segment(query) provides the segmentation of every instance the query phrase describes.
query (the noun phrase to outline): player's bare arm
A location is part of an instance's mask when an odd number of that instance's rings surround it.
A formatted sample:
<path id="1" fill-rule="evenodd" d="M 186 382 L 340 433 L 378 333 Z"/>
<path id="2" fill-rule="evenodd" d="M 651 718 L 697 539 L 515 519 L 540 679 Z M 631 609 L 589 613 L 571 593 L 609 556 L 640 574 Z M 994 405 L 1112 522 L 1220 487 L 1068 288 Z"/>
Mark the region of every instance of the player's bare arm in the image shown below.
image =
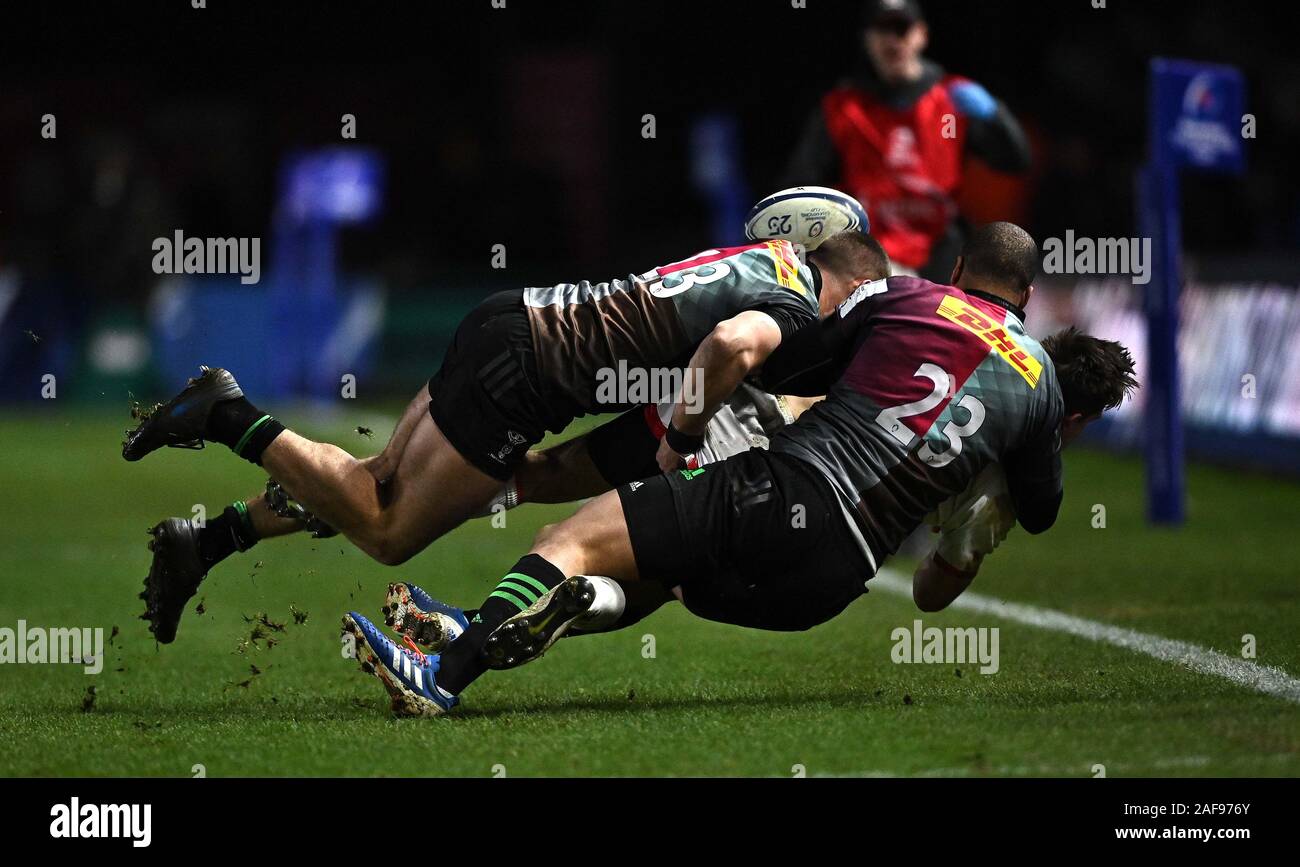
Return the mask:
<path id="1" fill-rule="evenodd" d="M 674 410 L 669 431 L 661 443 L 657 459 L 660 467 L 665 472 L 683 465 L 684 456 L 697 448 L 709 421 L 722 403 L 749 373 L 757 369 L 781 342 L 781 329 L 772 317 L 760 311 L 745 311 L 737 316 L 718 324 L 699 346 L 689 362 L 688 371 L 696 386 L 694 395 L 683 394 Z"/>

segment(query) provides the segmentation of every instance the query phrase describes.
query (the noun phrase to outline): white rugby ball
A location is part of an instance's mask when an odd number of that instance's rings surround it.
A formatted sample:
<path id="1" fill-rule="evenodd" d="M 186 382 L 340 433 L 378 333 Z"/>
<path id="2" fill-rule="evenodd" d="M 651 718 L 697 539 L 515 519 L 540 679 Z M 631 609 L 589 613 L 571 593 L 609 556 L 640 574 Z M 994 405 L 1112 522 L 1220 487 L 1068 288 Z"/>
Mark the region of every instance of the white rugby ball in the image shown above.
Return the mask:
<path id="1" fill-rule="evenodd" d="M 867 234 L 870 230 L 869 220 L 864 208 L 856 199 L 835 189 L 813 186 L 791 188 L 774 193 L 761 200 L 750 210 L 745 223 L 745 235 L 752 240 L 782 239 L 791 241 L 801 252 L 815 250 L 825 238 L 845 230 L 854 230 Z"/>

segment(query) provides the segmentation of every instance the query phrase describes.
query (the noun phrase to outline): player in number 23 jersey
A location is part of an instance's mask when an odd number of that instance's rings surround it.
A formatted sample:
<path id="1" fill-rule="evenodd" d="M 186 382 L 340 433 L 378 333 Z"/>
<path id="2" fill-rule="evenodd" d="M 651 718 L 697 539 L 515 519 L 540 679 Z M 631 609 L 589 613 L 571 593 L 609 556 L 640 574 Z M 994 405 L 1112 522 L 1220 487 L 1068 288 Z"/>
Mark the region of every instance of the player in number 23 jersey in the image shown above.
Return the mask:
<path id="1" fill-rule="evenodd" d="M 741 626 L 773 630 L 805 630 L 833 617 L 862 595 L 879 564 L 939 503 L 964 490 L 987 465 L 1001 463 L 1016 518 L 1031 534 L 1051 527 L 1061 501 L 1060 446 L 1104 408 L 1117 405 L 1132 384 L 1132 360 L 1119 345 L 1067 331 L 1053 356 L 1024 332 L 1022 310 L 1039 262 L 1037 245 L 1021 228 L 1002 222 L 974 232 L 947 287 L 911 277 L 862 283 L 833 313 L 783 341 L 762 366 L 763 385 L 774 393 L 828 394 L 826 398 L 772 438 L 769 450 L 752 449 L 711 465 L 630 482 L 591 500 L 567 521 L 545 528 L 478 611 L 476 621 L 438 657 L 420 661 L 423 679 L 436 678 L 437 696 L 421 693 L 430 710 L 445 710 L 488 667 L 507 668 L 535 659 L 579 619 L 597 610 L 613 629 L 628 610 L 624 594 L 645 589 L 673 595 L 697 616 Z M 495 597 L 527 585 L 517 612 Z M 599 587 L 619 586 L 600 601 Z M 1069 375 L 1058 379 L 1056 363 Z"/>

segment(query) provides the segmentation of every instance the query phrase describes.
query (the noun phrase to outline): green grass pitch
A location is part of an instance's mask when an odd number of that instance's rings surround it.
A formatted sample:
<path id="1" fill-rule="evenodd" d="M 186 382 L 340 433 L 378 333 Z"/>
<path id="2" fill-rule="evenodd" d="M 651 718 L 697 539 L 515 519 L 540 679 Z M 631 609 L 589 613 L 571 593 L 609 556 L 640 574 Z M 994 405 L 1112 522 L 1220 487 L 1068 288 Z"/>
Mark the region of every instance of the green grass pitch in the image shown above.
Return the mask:
<path id="1" fill-rule="evenodd" d="M 264 476 L 217 445 L 200 454 L 167 450 L 129 466 L 117 454 L 126 414 L 51 413 L 1 416 L 0 625 L 120 627 L 101 674 L 91 677 L 74 665 L 0 665 L 0 775 L 194 775 L 199 764 L 207 775 L 502 775 L 792 776 L 889 774 L 1091 776 L 1099 763 L 1109 775 L 1300 775 L 1300 705 L 1123 649 L 960 610 L 923 616 L 901 597 L 873 591 L 836 620 L 804 634 L 760 633 L 698 621 L 674 604 L 626 632 L 564 641 L 536 665 L 488 675 L 468 691 L 460 712 L 439 720 L 393 720 L 382 687 L 340 654 L 338 618 L 351 607 L 375 615 L 389 580 L 411 580 L 460 605 L 476 605 L 544 524 L 569 514 L 573 507 L 526 507 L 509 513 L 505 529 L 474 521 L 399 569 L 378 566 L 341 539 L 270 541 L 217 567 L 201 589 L 206 613 L 186 612 L 176 644 L 157 648 L 140 619 L 137 595 L 148 566 L 145 530 L 159 519 L 204 503 L 210 514 L 261 487 Z M 1056 529 L 1038 538 L 1017 531 L 987 563 L 973 590 L 1241 655 L 1243 635 L 1254 635 L 1258 662 L 1300 676 L 1299 486 L 1270 478 L 1196 466 L 1190 473 L 1190 522 L 1180 531 L 1150 529 L 1142 516 L 1142 470 L 1137 460 L 1081 451 L 1067 456 L 1066 502 Z M 890 631 L 919 617 L 929 626 L 999 626 L 1001 671 L 984 677 L 971 666 L 893 664 Z M 354 433 L 358 419 L 342 413 L 335 422 L 302 428 L 360 453 L 375 451 L 389 431 L 376 423 L 373 443 Z M 277 647 L 238 652 L 256 611 L 288 623 Z M 1093 504 L 1106 506 L 1106 528 L 1093 528 Z M 290 605 L 309 613 L 305 625 L 292 624 Z M 92 683 L 98 697 L 89 711 L 82 704 Z"/>

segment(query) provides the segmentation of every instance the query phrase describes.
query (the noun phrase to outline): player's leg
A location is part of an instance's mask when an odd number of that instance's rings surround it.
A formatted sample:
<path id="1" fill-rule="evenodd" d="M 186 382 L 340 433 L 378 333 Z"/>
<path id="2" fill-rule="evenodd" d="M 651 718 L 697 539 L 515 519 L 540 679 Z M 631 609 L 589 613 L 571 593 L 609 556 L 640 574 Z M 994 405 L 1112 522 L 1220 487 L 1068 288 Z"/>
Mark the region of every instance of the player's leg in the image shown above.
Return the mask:
<path id="1" fill-rule="evenodd" d="M 261 539 L 289 534 L 310 527 L 305 517 L 291 518 L 278 513 L 265 494 L 244 501 L 237 501 L 201 527 L 184 518 L 168 518 L 151 529 L 152 562 L 141 597 L 146 602 L 145 618 L 158 641 L 169 644 L 174 638 L 185 604 L 192 598 L 211 567 L 235 552 L 248 550 Z M 282 426 L 247 403 L 232 376 L 223 371 L 207 371 L 167 405 L 160 406 L 128 438 L 123 454 L 135 460 L 164 443 L 180 443 L 208 438 L 229 444 L 234 451 L 257 463 L 284 431 Z M 307 509 L 324 504 L 329 515 L 343 514 L 327 498 L 331 483 L 350 483 L 364 509 L 363 516 L 378 516 L 392 486 L 388 480 L 401 464 L 400 457 L 420 421 L 429 421 L 426 385 L 404 414 L 383 454 L 360 461 L 331 446 L 321 450 L 302 438 L 293 437 L 287 442 L 304 443 L 309 451 L 322 451 L 350 472 L 344 480 L 308 476 L 312 499 Z M 271 471 L 302 467 L 290 459 L 276 462 Z M 372 547 L 369 551 L 382 557 L 395 557 L 391 550 Z M 374 527 L 369 525 L 367 539 L 378 538 Z M 301 485 L 303 476 L 287 473 Z"/>
<path id="2" fill-rule="evenodd" d="M 426 382 L 405 409 L 383 450 L 378 454 L 362 461 L 365 467 L 381 484 L 387 482 L 395 473 L 404 449 L 419 420 L 427 415 L 431 398 Z"/>
<path id="3" fill-rule="evenodd" d="M 325 538 L 336 535 L 336 531 L 299 505 L 287 490 L 273 480 L 269 480 L 265 491 L 244 500 L 236 501 L 219 516 L 198 529 L 197 540 L 201 557 L 209 569 L 233 554 L 247 551 L 262 540 L 281 537 L 300 532 L 310 532 L 314 537 Z"/>
<path id="4" fill-rule="evenodd" d="M 629 410 L 588 433 L 544 450 L 530 450 L 515 476 L 517 502 L 544 503 L 564 503 L 595 496 L 624 483 L 657 475 L 659 470 L 655 456 L 659 441 L 647 420 L 647 412 L 654 413 L 654 407 Z"/>
<path id="5" fill-rule="evenodd" d="M 394 442 L 402 447 L 394 459 L 381 456 L 381 463 L 394 473 L 380 490 L 374 486 L 375 475 L 336 454 L 290 435 L 282 435 L 265 451 L 263 462 L 310 510 L 383 563 L 402 563 L 434 540 L 479 513 L 518 468 L 530 445 L 539 441 L 547 429 L 559 429 L 572 417 L 560 417 L 542 398 L 533 352 L 531 330 L 520 292 L 493 295 L 463 321 L 438 373 L 428 382 L 426 411 L 405 416 L 415 422 L 403 427 Z M 339 488 L 331 494 L 311 490 L 313 481 L 324 477 Z"/>
<path id="6" fill-rule="evenodd" d="M 418 421 L 397 464 L 395 474 L 386 482 L 384 506 L 350 527 L 339 527 L 353 542 L 380 562 L 391 565 L 403 563 L 437 539 L 476 515 L 499 489 L 501 480 L 484 472 L 461 455 L 427 411 Z"/>
<path id="7" fill-rule="evenodd" d="M 557 605 L 543 639 L 549 646 L 576 617 L 589 612 L 598 599 L 586 599 L 582 610 L 568 610 L 559 590 L 572 587 L 569 576 L 602 576 L 625 586 L 640 578 L 618 494 L 609 491 L 587 502 L 576 514 L 560 524 L 543 527 L 528 554 L 521 558 L 500 580 L 476 612 L 467 629 L 441 656 L 438 683 L 449 695 L 456 695 L 488 669 L 483 650 L 491 633 L 515 615 L 539 615 L 545 619 L 548 604 Z M 596 591 L 590 581 L 577 593 Z M 605 604 L 618 604 L 614 599 Z"/>
<path id="8" fill-rule="evenodd" d="M 574 622 L 566 635 L 570 637 L 581 635 L 592 635 L 618 631 L 635 625 L 658 610 L 666 603 L 678 601 L 672 591 L 657 582 L 639 581 L 624 583 L 619 581 L 619 588 L 624 597 L 621 612 L 613 609 L 597 611 Z"/>
<path id="9" fill-rule="evenodd" d="M 595 582 L 585 576 L 606 576 L 626 588 L 641 580 L 647 567 L 663 599 L 680 576 L 689 576 L 687 548 L 672 483 L 678 473 L 630 483 L 592 499 L 567 521 L 542 528 L 531 549 L 499 582 L 473 616 L 464 632 L 437 658 L 397 648 L 355 611 L 345 618 L 345 628 L 369 651 L 362 668 L 378 675 L 393 696 L 395 710 L 413 706 L 420 712 L 437 713 L 454 706 L 460 693 L 489 669 L 488 642 L 497 636 L 496 667 L 512 667 L 542 654 L 577 618 L 595 607 Z M 701 483 L 679 494 L 700 500 L 727 486 Z M 690 566 L 706 572 L 719 566 L 706 559 Z M 680 474 L 685 480 L 697 479 L 704 471 Z M 696 513 L 709 514 L 708 503 L 697 504 Z"/>
<path id="10" fill-rule="evenodd" d="M 330 521 L 342 517 L 339 528 L 362 550 L 384 563 L 402 563 L 441 535 L 471 517 L 500 482 L 467 464 L 443 438 L 425 411 L 407 439 L 407 447 L 394 463 L 396 473 L 382 483 L 360 461 L 355 466 L 364 477 L 358 485 L 372 495 L 356 499 L 351 512 L 335 508 L 318 477 L 302 473 L 302 464 L 291 457 L 270 458 L 263 463 L 279 477 L 295 479 L 288 484 L 312 490 L 313 501 L 295 497 L 303 503 L 323 502 Z M 247 551 L 261 540 L 312 528 L 321 535 L 319 512 L 297 517 L 285 517 L 264 493 L 247 501 L 237 501 L 201 527 L 181 518 L 167 519 L 153 528 L 150 546 L 154 558 L 141 597 L 147 602 L 144 616 L 160 643 L 172 642 L 185 605 L 213 566 L 237 552 Z M 430 497 L 428 491 L 455 490 L 460 496 Z M 400 457 L 409 453 L 411 459 L 401 462 Z"/>
<path id="11" fill-rule="evenodd" d="M 266 493 L 262 492 L 244 502 L 248 517 L 248 525 L 254 540 L 275 538 L 307 530 L 306 523 L 299 518 L 282 516 L 272 509 Z"/>
<path id="12" fill-rule="evenodd" d="M 291 494 L 272 481 L 266 491 L 231 504 L 221 514 L 197 527 L 192 533 L 170 524 L 185 519 L 167 519 L 154 527 L 152 548 L 155 563 L 151 571 L 158 579 L 171 572 L 170 580 L 181 586 L 197 588 L 198 584 L 214 566 L 235 553 L 247 551 L 263 539 L 275 538 L 307 530 L 317 535 L 333 535 L 333 530 L 296 504 L 290 504 Z M 423 386 L 402 416 L 384 451 L 361 462 L 382 486 L 393 474 L 401 451 L 420 415 L 425 414 L 428 401 L 427 386 Z M 278 503 L 272 504 L 269 492 L 276 491 Z M 165 635 L 175 634 L 173 625 L 164 630 Z"/>
<path id="13" fill-rule="evenodd" d="M 699 616 L 737 625 L 773 630 L 803 630 L 830 619 L 861 594 L 873 569 L 855 540 L 831 485 L 814 469 L 787 456 L 754 450 L 702 469 L 666 474 L 617 488 L 623 510 L 617 525 L 628 536 L 613 535 L 630 548 L 642 585 L 675 590 L 688 609 Z M 583 600 L 572 597 L 582 587 L 583 575 L 621 575 L 601 570 L 606 563 L 618 563 L 617 554 L 584 537 L 584 527 L 575 520 L 544 533 L 533 550 L 574 577 L 528 609 L 504 622 L 486 641 L 487 664 L 494 668 L 514 667 L 538 656 L 551 644 L 553 624 L 568 619 Z"/>
<path id="14" fill-rule="evenodd" d="M 313 442 L 285 429 L 261 454 L 261 464 L 312 514 L 382 563 L 395 565 L 406 561 L 433 541 L 478 513 L 499 487 L 501 482 L 478 469 L 459 454 L 426 411 L 422 413 L 405 439 L 404 448 L 384 464 L 394 472 L 381 483 L 369 465 L 332 445 Z M 272 529 L 285 529 L 268 518 L 264 525 Z"/>
<path id="15" fill-rule="evenodd" d="M 592 461 L 588 449 L 588 435 L 584 434 L 545 449 L 529 449 L 510 484 L 510 494 L 504 502 L 509 506 L 525 503 L 565 503 L 587 498 L 607 491 L 611 487 L 599 473 Z"/>
<path id="16" fill-rule="evenodd" d="M 392 501 L 393 481 L 416 428 L 429 420 L 429 391 L 426 383 L 409 403 L 383 450 L 375 456 L 359 460 L 340 449 L 296 436 L 279 436 L 263 453 L 262 462 L 284 489 L 308 511 L 308 517 L 343 534 L 368 553 L 383 561 L 389 519 L 384 513 Z M 262 499 L 248 502 L 252 533 L 259 539 L 296 530 Z"/>
<path id="17" fill-rule="evenodd" d="M 453 708 L 460 700 L 447 687 L 456 680 L 456 662 L 445 654 L 420 652 L 411 639 L 429 645 L 419 637 L 433 635 L 439 650 L 449 644 L 453 647 L 471 626 L 464 611 L 438 602 L 415 588 L 423 599 L 411 598 L 410 585 L 398 584 L 390 588 L 389 600 L 394 600 L 394 589 L 403 605 L 420 614 L 430 631 L 422 633 L 418 625 L 400 623 L 394 628 L 404 636 L 405 646 L 393 642 L 362 615 L 352 611 L 344 619 L 344 634 L 350 636 L 363 671 L 376 676 L 390 695 L 393 712 L 399 715 L 439 715 Z M 600 620 L 575 620 L 568 635 L 576 635 L 610 631 L 633 625 L 675 597 L 661 586 L 642 581 L 618 585 L 606 578 L 593 579 L 626 590 L 626 610 L 605 612 Z M 394 611 L 386 604 L 385 615 L 391 627 Z"/>
<path id="18" fill-rule="evenodd" d="M 340 523 L 339 518 L 362 520 L 380 508 L 376 479 L 359 460 L 333 445 L 312 442 L 286 429 L 277 419 L 253 406 L 228 370 L 204 368 L 200 376 L 189 381 L 184 389 L 170 401 L 138 414 L 143 419 L 123 443 L 123 457 L 134 462 L 162 446 L 199 447 L 208 441 L 224 444 L 239 456 L 255 464 L 263 465 L 311 511 L 328 523 Z"/>
<path id="19" fill-rule="evenodd" d="M 590 500 L 569 518 L 559 523 L 545 526 L 539 531 L 529 554 L 542 557 L 567 575 L 603 575 L 623 583 L 636 582 L 639 575 L 621 500 L 616 492 L 610 491 Z"/>
<path id="20" fill-rule="evenodd" d="M 400 635 L 408 637 L 428 653 L 440 653 L 462 634 L 478 609 L 463 609 L 437 599 L 421 587 L 409 582 L 394 582 L 389 585 L 382 610 L 385 623 Z M 572 622 L 564 636 L 603 634 L 631 627 L 652 614 L 668 602 L 679 601 L 671 591 L 654 582 L 637 581 L 623 584 L 603 576 L 583 576 L 608 593 L 597 593 L 607 599 L 593 599 L 588 609 Z"/>
<path id="21" fill-rule="evenodd" d="M 264 493 L 245 501 L 235 501 L 215 517 L 200 523 L 184 518 L 166 518 L 150 530 L 151 566 L 140 597 L 147 603 L 144 617 L 159 643 L 170 643 L 174 638 L 186 604 L 212 568 L 233 554 L 251 549 L 259 540 L 290 534 L 307 528 L 307 523 L 301 519 L 284 517 L 276 513 Z"/>
<path id="22" fill-rule="evenodd" d="M 497 626 L 566 585 L 566 570 L 581 570 L 598 567 L 602 573 L 630 582 L 637 580 L 637 568 L 617 494 L 609 492 L 589 502 L 565 523 L 546 527 L 539 535 L 532 552 L 521 558 L 485 600 L 461 635 L 439 656 L 423 654 L 410 641 L 405 648 L 392 642 L 363 615 L 351 611 L 343 620 L 344 634 L 352 636 L 363 670 L 379 678 L 391 696 L 394 712 L 401 714 L 436 715 L 455 707 L 460 692 L 487 670 L 482 651 L 487 638 Z M 418 427 L 412 443 L 420 436 Z"/>
<path id="23" fill-rule="evenodd" d="M 493 295 L 463 321 L 442 366 L 427 387 L 428 401 L 418 394 L 379 462 L 361 461 L 336 446 L 301 437 L 252 405 L 227 371 L 208 370 L 170 402 L 155 409 L 127 439 L 122 454 L 133 461 L 164 445 L 190 445 L 208 440 L 225 444 L 242 457 L 265 467 L 305 508 L 383 563 L 401 563 L 436 538 L 476 514 L 510 476 L 530 444 L 539 441 L 546 428 L 563 426 L 540 398 L 529 323 L 520 292 Z M 391 481 L 379 482 L 391 472 Z"/>
<path id="24" fill-rule="evenodd" d="M 668 474 L 629 484 L 592 500 L 568 521 L 543 529 L 533 547 L 497 585 L 462 634 L 437 658 L 397 647 L 354 612 L 344 623 L 369 649 L 364 665 L 379 676 L 393 695 L 395 708 L 408 701 L 421 712 L 442 712 L 457 703 L 459 694 L 489 668 L 487 646 L 493 636 L 523 622 L 540 647 L 528 658 L 534 658 L 559 635 L 554 623 L 571 624 L 580 612 L 558 600 L 582 587 L 586 575 L 608 575 L 626 588 L 639 581 L 656 582 L 663 588 L 679 587 L 687 608 L 706 618 L 764 629 L 806 629 L 833 617 L 862 593 L 871 568 L 851 537 L 832 488 L 812 467 L 756 449 L 700 470 Z"/>
<path id="25" fill-rule="evenodd" d="M 189 563 L 197 563 L 193 575 L 176 575 L 177 583 L 197 585 L 211 568 L 234 553 L 247 551 L 262 540 L 307 531 L 319 536 L 333 535 L 335 531 L 293 502 L 293 495 L 276 482 L 270 482 L 266 491 L 242 501 L 236 501 L 221 514 L 191 534 L 171 533 L 166 544 L 154 543 L 154 558 L 164 570 L 169 562 L 183 572 Z M 382 453 L 360 461 L 378 483 L 381 502 L 388 502 L 389 482 L 395 474 L 403 450 L 420 418 L 427 417 L 429 394 L 425 384 L 407 407 Z M 174 625 L 164 634 L 174 634 Z"/>

